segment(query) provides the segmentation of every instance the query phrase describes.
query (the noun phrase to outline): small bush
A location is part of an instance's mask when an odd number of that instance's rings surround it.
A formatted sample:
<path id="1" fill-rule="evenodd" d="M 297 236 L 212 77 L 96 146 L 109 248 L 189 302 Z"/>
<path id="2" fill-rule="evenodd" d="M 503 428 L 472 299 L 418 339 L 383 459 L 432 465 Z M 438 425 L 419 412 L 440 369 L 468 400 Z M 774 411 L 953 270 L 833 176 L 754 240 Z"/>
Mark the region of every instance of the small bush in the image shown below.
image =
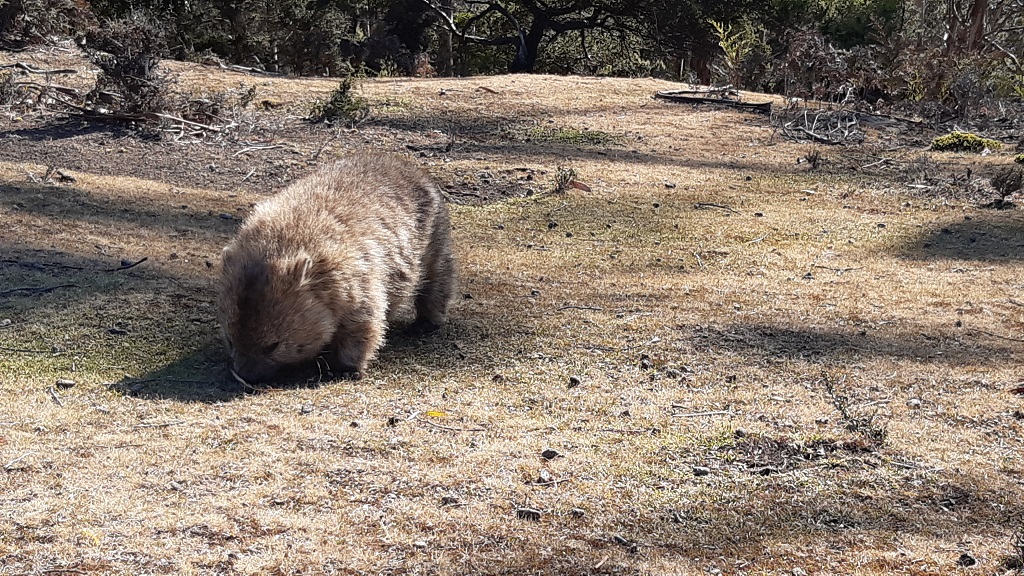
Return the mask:
<path id="1" fill-rule="evenodd" d="M 993 187 L 1000 194 L 1004 200 L 1009 196 L 1020 191 L 1024 188 L 1024 168 L 1017 166 L 1009 166 L 1000 170 L 992 177 L 990 181 Z"/>
<path id="2" fill-rule="evenodd" d="M 353 125 L 365 120 L 369 116 L 370 108 L 365 99 L 353 93 L 354 81 L 352 77 L 346 77 L 331 94 L 327 102 L 317 101 L 312 105 L 309 116 L 310 121 L 319 123 L 324 122 L 332 123 L 340 121 Z"/>
<path id="3" fill-rule="evenodd" d="M 87 48 L 90 60 L 102 70 L 97 80 L 94 93 L 109 92 L 119 95 L 117 106 L 121 112 L 136 114 L 140 113 L 161 112 L 167 109 L 171 83 L 159 69 L 160 58 L 166 50 L 162 29 L 158 22 L 144 13 L 134 12 L 130 16 L 108 22 L 106 26 L 91 29 L 87 35 Z"/>
<path id="4" fill-rule="evenodd" d="M 949 134 L 934 138 L 931 144 L 931 149 L 938 151 L 969 152 L 980 152 L 984 149 L 996 150 L 1002 147 L 1001 143 L 994 140 L 981 137 L 971 133 L 954 131 Z"/>

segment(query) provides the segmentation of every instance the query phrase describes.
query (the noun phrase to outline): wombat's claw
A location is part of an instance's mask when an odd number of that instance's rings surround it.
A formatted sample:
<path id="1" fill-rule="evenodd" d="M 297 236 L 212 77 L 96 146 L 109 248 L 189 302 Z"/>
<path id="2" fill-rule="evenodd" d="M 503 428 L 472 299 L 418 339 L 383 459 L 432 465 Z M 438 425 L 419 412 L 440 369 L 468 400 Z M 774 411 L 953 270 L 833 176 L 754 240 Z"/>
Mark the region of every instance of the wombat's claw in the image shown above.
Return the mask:
<path id="1" fill-rule="evenodd" d="M 362 372 L 352 367 L 348 367 L 340 369 L 334 372 L 339 379 L 355 381 L 361 380 L 363 376 Z"/>

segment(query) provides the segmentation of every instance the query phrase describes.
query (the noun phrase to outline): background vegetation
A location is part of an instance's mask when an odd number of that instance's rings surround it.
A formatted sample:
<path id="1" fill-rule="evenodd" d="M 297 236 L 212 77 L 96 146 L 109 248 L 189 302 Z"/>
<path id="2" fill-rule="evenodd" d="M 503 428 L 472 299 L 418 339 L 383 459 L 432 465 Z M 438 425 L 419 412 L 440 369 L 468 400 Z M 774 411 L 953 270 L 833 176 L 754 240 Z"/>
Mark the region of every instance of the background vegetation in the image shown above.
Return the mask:
<path id="1" fill-rule="evenodd" d="M 87 45 L 97 29 L 144 28 L 153 56 L 193 59 L 217 58 L 233 64 L 294 75 L 476 75 L 510 71 L 623 76 L 650 76 L 714 83 L 730 83 L 738 87 L 804 97 L 863 100 L 871 104 L 899 102 L 930 103 L 935 113 L 968 114 L 987 98 L 1024 98 L 1024 0 L 725 0 L 553 0 L 192 0 L 0 0 L 0 39 L 8 49 L 47 41 L 56 35 L 73 35 Z"/>

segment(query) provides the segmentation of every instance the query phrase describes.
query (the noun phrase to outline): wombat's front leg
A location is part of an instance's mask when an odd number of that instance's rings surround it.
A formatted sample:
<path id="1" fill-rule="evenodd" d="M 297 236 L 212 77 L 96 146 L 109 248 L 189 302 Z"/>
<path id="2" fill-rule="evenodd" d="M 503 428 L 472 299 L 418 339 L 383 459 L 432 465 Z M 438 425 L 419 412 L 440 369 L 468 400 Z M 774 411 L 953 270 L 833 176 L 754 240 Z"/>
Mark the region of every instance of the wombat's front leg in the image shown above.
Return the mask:
<path id="1" fill-rule="evenodd" d="M 365 372 L 367 364 L 381 344 L 383 339 L 383 320 L 372 318 L 361 321 L 352 321 L 342 322 L 335 333 L 332 344 L 332 353 L 333 357 L 332 368 L 334 372 L 350 379 L 357 380 L 361 379 Z"/>

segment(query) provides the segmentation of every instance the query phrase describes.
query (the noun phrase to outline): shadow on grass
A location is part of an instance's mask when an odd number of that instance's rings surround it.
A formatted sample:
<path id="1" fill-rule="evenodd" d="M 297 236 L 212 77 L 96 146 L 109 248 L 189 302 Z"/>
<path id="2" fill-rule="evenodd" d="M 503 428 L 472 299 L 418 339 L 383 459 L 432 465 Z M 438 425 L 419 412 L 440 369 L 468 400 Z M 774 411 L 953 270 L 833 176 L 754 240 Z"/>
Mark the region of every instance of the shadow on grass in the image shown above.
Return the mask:
<path id="1" fill-rule="evenodd" d="M 921 236 L 907 243 L 897 250 L 897 255 L 915 260 L 946 259 L 998 262 L 1018 261 L 1024 259 L 1024 215 L 1018 210 L 1007 210 L 997 212 L 983 213 L 964 221 L 925 231 Z"/>
<path id="2" fill-rule="evenodd" d="M 184 402 L 224 402 L 238 399 L 250 394 L 328 386 L 345 386 L 350 380 L 336 376 L 323 355 L 314 361 L 284 368 L 274 382 L 250 386 L 237 381 L 230 372 L 228 354 L 219 338 L 210 338 L 192 353 L 137 377 L 126 378 L 109 386 L 111 390 L 142 399 L 166 399 Z M 377 377 L 401 373 L 413 366 L 441 374 L 463 369 L 469 364 L 476 366 L 488 365 L 494 355 L 473 352 L 482 348 L 478 343 L 489 339 L 488 330 L 455 314 L 438 332 L 420 336 L 408 335 L 401 324 L 390 327 L 385 345 L 368 367 L 366 378 L 358 385 L 373 384 Z M 171 334 L 169 338 L 176 340 L 180 337 Z"/>
<path id="3" fill-rule="evenodd" d="M 1005 363 L 1016 355 L 1019 348 L 1011 343 L 983 343 L 973 339 L 973 333 L 962 331 L 946 334 L 929 334 L 930 327 L 906 327 L 901 335 L 873 334 L 865 330 L 831 330 L 811 328 L 791 328 L 766 324 L 739 324 L 725 327 L 681 326 L 683 331 L 693 331 L 693 346 L 714 351 L 727 350 L 753 357 L 780 358 L 814 361 L 868 357 L 892 357 L 910 360 L 936 362 L 955 365 L 964 364 L 988 365 Z"/>
<path id="4" fill-rule="evenodd" d="M 98 196 L 72 186 L 57 186 L 28 183 L 6 184 L 0 183 L 0 196 L 7 202 L 18 205 L 18 212 L 40 215 L 57 221 L 68 219 L 96 224 L 122 224 L 160 229 L 169 232 L 188 232 L 201 237 L 220 233 L 226 238 L 238 227 L 239 215 L 235 214 L 222 215 L 187 204 L 174 206 L 151 202 Z"/>

